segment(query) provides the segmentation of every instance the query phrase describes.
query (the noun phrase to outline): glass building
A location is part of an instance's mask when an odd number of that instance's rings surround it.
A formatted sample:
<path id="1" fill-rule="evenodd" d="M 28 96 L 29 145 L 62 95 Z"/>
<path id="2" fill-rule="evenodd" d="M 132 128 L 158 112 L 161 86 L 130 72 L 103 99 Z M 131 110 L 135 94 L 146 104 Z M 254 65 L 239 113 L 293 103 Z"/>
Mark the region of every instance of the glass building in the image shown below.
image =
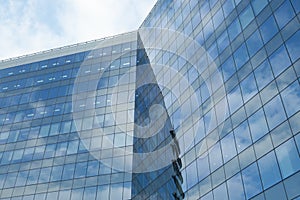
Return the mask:
<path id="1" fill-rule="evenodd" d="M 159 0 L 137 31 L 93 41 L 6 60 L 0 62 L 0 199 L 50 200 L 55 199 L 136 199 L 173 199 L 177 200 L 208 199 L 267 199 L 300 199 L 300 30 L 300 1 L 296 0 Z"/>

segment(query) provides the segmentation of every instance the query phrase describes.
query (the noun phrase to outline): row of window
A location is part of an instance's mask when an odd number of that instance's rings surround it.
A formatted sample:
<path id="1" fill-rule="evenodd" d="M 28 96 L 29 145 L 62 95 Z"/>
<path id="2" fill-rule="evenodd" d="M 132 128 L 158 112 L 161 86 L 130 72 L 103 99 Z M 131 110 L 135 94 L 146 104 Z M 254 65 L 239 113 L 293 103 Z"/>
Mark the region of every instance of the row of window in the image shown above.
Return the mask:
<path id="1" fill-rule="evenodd" d="M 9 92 L 9 91 L 21 89 L 33 87 L 33 86 L 38 87 L 44 86 L 46 84 L 53 84 L 59 81 L 65 81 L 74 78 L 78 77 L 82 78 L 86 76 L 92 76 L 101 72 L 103 76 L 107 76 L 110 72 L 110 84 L 111 86 L 115 84 L 117 80 L 116 81 L 117 76 L 113 80 L 113 74 L 117 75 L 118 72 L 120 74 L 119 69 L 123 68 L 123 70 L 135 64 L 136 56 L 130 57 L 123 57 L 112 62 L 113 63 L 107 62 L 99 62 L 99 60 L 94 64 L 90 66 L 83 65 L 80 69 L 76 67 L 62 71 L 50 72 L 45 71 L 45 74 L 39 74 L 34 77 L 26 77 L 25 79 L 21 78 L 17 79 L 14 76 L 14 81 L 6 82 L 0 84 L 0 91 L 3 92 Z M 108 77 L 103 77 L 102 83 L 108 85 Z M 4 73 L 2 69 L 0 73 Z M 101 83 L 101 79 L 99 83 Z"/>
<path id="2" fill-rule="evenodd" d="M 4 190 L 1 195 L 1 200 L 12 200 L 10 199 L 17 200 L 54 200 L 52 199 L 65 200 L 69 199 L 76 200 L 82 200 L 80 199 L 89 200 L 115 199 L 129 200 L 131 196 L 131 182 L 123 182 L 125 183 L 120 183 L 108 185 L 105 185 L 81 188 L 68 189 L 57 191 L 53 190 L 46 193 L 45 188 L 40 188 L 40 192 L 33 195 L 35 188 L 26 188 L 23 193 L 24 188 L 17 188 L 14 190 L 10 189 Z M 14 197 L 11 198 L 9 197 L 13 194 Z"/>
<path id="3" fill-rule="evenodd" d="M 241 157 L 239 157 L 239 163 L 238 160 L 236 165 L 232 165 L 228 168 L 225 167 L 225 174 L 223 168 L 221 168 L 214 173 L 211 173 L 216 165 L 221 165 L 219 160 L 223 158 L 217 155 L 222 151 L 215 146 L 207 156 L 201 157 L 194 161 L 182 171 L 186 181 L 184 188 L 188 190 L 198 183 L 200 187 L 200 193 L 204 194 L 213 188 L 221 184 L 225 180 L 227 180 L 227 191 L 229 194 L 230 199 L 244 199 L 246 194 L 247 199 L 251 198 L 263 190 L 267 189 L 293 174 L 300 169 L 299 165 L 300 161 L 299 154 L 299 142 L 296 146 L 294 139 L 292 138 L 280 146 L 269 152 L 255 162 L 251 164 L 251 160 L 248 156 L 248 166 L 242 168 L 241 174 L 233 175 L 239 171 L 240 166 L 243 162 Z M 230 187 L 231 184 L 238 176 L 241 183 L 238 188 L 234 189 Z M 295 139 L 300 137 L 299 133 Z M 222 148 L 232 148 L 228 146 Z M 221 144 L 224 144 L 223 140 Z"/>
<path id="4" fill-rule="evenodd" d="M 15 67 L 12 67 L 7 69 L 1 70 L 0 78 L 2 78 L 19 74 L 41 70 L 51 67 L 56 67 L 72 63 L 81 62 L 93 58 L 98 58 L 103 56 L 107 56 L 123 52 L 126 52 L 136 48 L 136 42 L 128 42 L 130 43 L 125 43 L 118 45 L 111 46 L 100 49 L 78 53 L 70 55 L 43 61 Z"/>

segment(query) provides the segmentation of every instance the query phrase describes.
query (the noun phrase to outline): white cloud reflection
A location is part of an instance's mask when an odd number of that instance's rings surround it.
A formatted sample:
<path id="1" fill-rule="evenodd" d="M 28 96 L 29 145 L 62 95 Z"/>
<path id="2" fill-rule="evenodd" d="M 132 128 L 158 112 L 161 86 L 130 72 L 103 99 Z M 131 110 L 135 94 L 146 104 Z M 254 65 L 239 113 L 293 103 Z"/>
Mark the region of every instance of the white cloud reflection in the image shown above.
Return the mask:
<path id="1" fill-rule="evenodd" d="M 109 36 L 137 29 L 157 0 L 124 0 L 120 1 L 116 0 L 92 0 L 88 1 L 80 0 L 43 1 L 33 0 L 26 0 L 24 1 L 6 1 L 1 3 L 0 10 L 0 60 L 48 49 L 91 40 Z"/>

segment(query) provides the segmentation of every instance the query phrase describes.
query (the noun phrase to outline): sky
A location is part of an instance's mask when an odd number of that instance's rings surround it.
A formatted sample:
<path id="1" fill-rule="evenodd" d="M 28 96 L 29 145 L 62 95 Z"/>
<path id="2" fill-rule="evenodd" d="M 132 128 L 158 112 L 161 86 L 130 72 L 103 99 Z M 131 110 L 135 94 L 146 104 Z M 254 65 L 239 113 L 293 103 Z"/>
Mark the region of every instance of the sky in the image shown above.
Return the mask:
<path id="1" fill-rule="evenodd" d="M 49 1 L 45 0 L 0 0 L 0 60 L 11 58 L 54 48 L 97 39 L 122 33 L 135 30 L 139 27 L 157 0 L 53 0 Z"/>

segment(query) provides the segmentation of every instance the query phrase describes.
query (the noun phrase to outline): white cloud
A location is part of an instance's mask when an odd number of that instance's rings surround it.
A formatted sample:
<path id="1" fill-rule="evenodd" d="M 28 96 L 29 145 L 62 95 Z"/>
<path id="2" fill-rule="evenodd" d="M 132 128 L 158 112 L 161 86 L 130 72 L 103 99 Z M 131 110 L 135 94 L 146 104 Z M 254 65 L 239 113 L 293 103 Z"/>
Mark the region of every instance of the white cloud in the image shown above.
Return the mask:
<path id="1" fill-rule="evenodd" d="M 91 0 L 87 1 L 83 0 L 69 0 L 43 1 L 33 0 L 15 1 L 11 0 L 1 4 L 0 9 L 0 60 L 44 50 L 67 45 L 101 38 L 130 31 L 137 29 L 155 4 L 156 0 Z"/>

